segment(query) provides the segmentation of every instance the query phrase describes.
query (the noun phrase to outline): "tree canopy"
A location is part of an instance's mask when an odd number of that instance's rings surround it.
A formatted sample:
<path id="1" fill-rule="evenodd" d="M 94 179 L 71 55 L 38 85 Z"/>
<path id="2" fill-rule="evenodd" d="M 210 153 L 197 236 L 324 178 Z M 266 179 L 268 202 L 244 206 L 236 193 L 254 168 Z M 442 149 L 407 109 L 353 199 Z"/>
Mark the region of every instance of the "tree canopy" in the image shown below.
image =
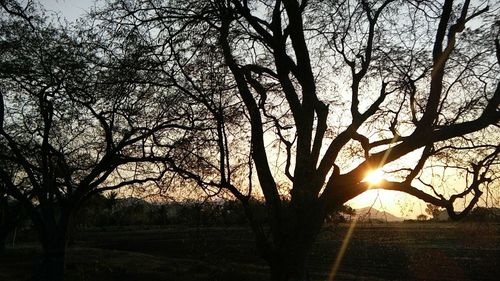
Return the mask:
<path id="1" fill-rule="evenodd" d="M 304 280 L 308 278 L 305 266 L 309 250 L 327 215 L 361 193 L 374 188 L 404 192 L 446 210 L 451 218 L 463 218 L 482 198 L 488 200 L 499 182 L 500 56 L 498 3 L 491 1 L 419 1 L 377 0 L 341 1 L 291 0 L 259 1 L 249 0 L 203 1 L 111 0 L 90 14 L 89 27 L 74 34 L 61 27 L 46 26 L 42 30 L 35 20 L 4 5 L 4 10 L 15 19 L 2 21 L 2 49 L 0 145 L 8 147 L 9 154 L 1 155 L 23 171 L 14 179 L 2 171 L 2 177 L 8 189 L 32 206 L 44 202 L 61 202 L 95 192 L 156 179 L 165 171 L 194 182 L 209 194 L 230 193 L 243 203 L 263 257 L 270 263 L 272 280 Z M 265 201 L 269 219 L 269 229 L 253 217 L 249 200 L 260 195 Z M 367 173 L 382 168 L 385 179 L 375 184 L 365 180 Z"/>
<path id="2" fill-rule="evenodd" d="M 16 200 L 30 214 L 41 242 L 44 256 L 35 276 L 35 280 L 62 280 L 67 233 L 76 212 L 92 195 L 126 186 L 142 185 L 159 180 L 167 170 L 165 163 L 158 158 L 156 150 L 152 147 L 154 134 L 160 132 L 165 138 L 172 133 L 172 143 L 178 134 L 176 130 L 190 125 L 193 121 L 183 117 L 182 106 L 175 108 L 170 105 L 183 102 L 174 91 L 160 90 L 155 86 L 154 76 L 147 69 L 148 59 L 137 51 L 142 46 L 132 38 L 124 45 L 107 44 L 90 28 L 74 28 L 59 24 L 28 4 L 26 9 L 12 1 L 2 2 L 0 25 L 0 135 L 0 192 Z M 165 145 L 161 153 L 169 153 Z"/>
<path id="3" fill-rule="evenodd" d="M 252 224 L 263 255 L 270 263 L 275 280 L 304 279 L 303 266 L 308 250 L 328 211 L 371 188 L 379 188 L 404 192 L 446 209 L 451 217 L 456 219 L 466 215 L 486 192 L 498 185 L 498 130 L 500 93 L 499 78 L 498 4 L 485 1 L 271 1 L 208 1 L 112 1 L 95 15 L 113 30 L 128 27 L 156 44 L 150 55 L 174 59 L 172 78 L 188 94 L 199 100 L 214 123 L 212 137 L 179 149 L 182 156 L 174 165 L 179 174 L 195 180 L 201 187 L 228 190 L 245 204 L 257 188 L 265 199 L 270 215 L 270 235 L 256 223 Z M 363 179 L 374 169 L 384 169 L 385 179 L 375 185 Z M 456 179 L 454 188 L 449 188 L 450 176 Z M 236 107 L 243 113 L 232 119 Z"/>

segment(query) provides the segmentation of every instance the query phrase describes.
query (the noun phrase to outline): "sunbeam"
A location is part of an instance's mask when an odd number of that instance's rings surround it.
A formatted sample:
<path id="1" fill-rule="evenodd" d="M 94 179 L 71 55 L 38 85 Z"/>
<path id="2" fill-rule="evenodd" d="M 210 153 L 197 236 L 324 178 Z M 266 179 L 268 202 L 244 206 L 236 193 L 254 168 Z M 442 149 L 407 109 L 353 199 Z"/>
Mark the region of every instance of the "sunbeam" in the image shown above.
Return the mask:
<path id="1" fill-rule="evenodd" d="M 347 233 L 344 239 L 336 257 L 335 261 L 329 274 L 327 280 L 330 281 L 334 280 L 340 266 L 341 262 L 346 250 L 357 222 L 357 220 L 353 218 L 350 225 Z"/>

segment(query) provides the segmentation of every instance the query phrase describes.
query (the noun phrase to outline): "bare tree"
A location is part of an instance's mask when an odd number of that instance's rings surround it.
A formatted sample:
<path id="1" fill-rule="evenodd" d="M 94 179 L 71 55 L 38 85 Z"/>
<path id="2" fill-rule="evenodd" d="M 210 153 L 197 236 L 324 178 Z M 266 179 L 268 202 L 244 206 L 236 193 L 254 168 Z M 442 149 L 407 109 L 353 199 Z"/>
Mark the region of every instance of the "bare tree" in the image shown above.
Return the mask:
<path id="1" fill-rule="evenodd" d="M 401 191 L 446 209 L 451 218 L 458 219 L 466 215 L 484 194 L 498 187 L 499 163 L 498 129 L 500 96 L 499 77 L 498 3 L 459 1 L 365 1 L 250 1 L 246 0 L 165 2 L 139 1 L 110 1 L 108 8 L 97 14 L 110 25 L 136 28 L 153 35 L 157 44 L 154 55 L 175 57 L 177 71 L 172 77 L 178 87 L 193 95 L 215 123 L 212 132 L 187 145 L 178 147 L 179 157 L 170 164 L 181 176 L 195 180 L 201 187 L 227 190 L 243 203 L 262 255 L 270 265 L 272 280 L 307 280 L 307 256 L 327 214 L 343 205 L 347 201 L 371 188 Z M 253 216 L 248 204 L 255 176 L 258 180 L 256 196 L 263 195 L 269 214 L 269 232 Z M 375 185 L 363 179 L 374 169 L 384 169 L 386 178 Z M 237 119 L 230 127 L 225 116 L 242 104 L 244 117 Z M 448 187 L 450 176 L 457 180 L 453 184 L 463 188 Z M 207 102 L 218 99 L 226 101 L 224 105 Z M 242 161 L 247 152 L 253 161 Z M 237 179 L 238 174 L 245 175 L 246 179 Z"/>
<path id="2" fill-rule="evenodd" d="M 165 141 L 170 132 L 174 141 L 177 129 L 193 126 L 192 121 L 184 119 L 185 112 L 172 104 L 183 102 L 176 98 L 175 92 L 167 92 L 166 88 L 158 90 L 155 85 L 154 74 L 147 71 L 149 60 L 137 51 L 147 47 L 131 36 L 125 46 L 110 45 L 100 40 L 100 34 L 81 30 L 76 30 L 50 22 L 43 13 L 31 8 L 21 9 L 10 2 L 0 10 L 0 111 L 0 192 L 14 198 L 29 214 L 36 228 L 43 252 L 41 261 L 34 273 L 34 280 L 63 280 L 64 263 L 68 232 L 77 211 L 92 195 L 127 186 L 142 185 L 159 180 L 167 169 L 152 146 L 154 134 L 161 131 Z M 168 154 L 168 150 L 164 147 L 161 154 Z"/>

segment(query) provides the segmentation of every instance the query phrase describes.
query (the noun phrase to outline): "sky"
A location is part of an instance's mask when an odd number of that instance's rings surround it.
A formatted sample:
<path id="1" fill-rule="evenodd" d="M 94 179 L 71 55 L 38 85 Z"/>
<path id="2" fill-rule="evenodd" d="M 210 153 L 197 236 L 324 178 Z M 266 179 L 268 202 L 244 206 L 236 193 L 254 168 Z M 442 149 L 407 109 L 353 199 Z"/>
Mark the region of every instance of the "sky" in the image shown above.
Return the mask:
<path id="1" fill-rule="evenodd" d="M 62 17 L 70 21 L 74 21 L 80 16 L 84 15 L 87 10 L 94 4 L 94 0 L 39 0 L 38 2 L 44 6 L 47 11 L 52 12 L 60 13 Z"/>
<path id="2" fill-rule="evenodd" d="M 425 209 L 426 203 L 411 196 L 404 193 L 392 191 L 380 190 L 370 190 L 347 202 L 347 204 L 354 208 L 361 208 L 371 206 L 377 209 L 389 212 L 397 216 L 408 218 L 414 218 L 420 214 L 425 214 Z M 71 22 L 83 15 L 93 6 L 96 0 L 38 0 L 39 3 L 43 5 L 48 12 L 52 12 L 59 13 L 61 17 Z"/>
<path id="3" fill-rule="evenodd" d="M 412 196 L 399 192 L 382 190 L 370 190 L 347 202 L 347 204 L 354 208 L 362 208 L 370 206 L 379 210 L 389 212 L 397 216 L 408 218 L 414 218 L 420 214 L 425 214 L 425 202 L 412 197 Z M 60 13 L 61 17 L 69 21 L 74 21 L 79 17 L 85 14 L 95 2 L 95 0 L 39 0 L 39 3 L 43 5 L 48 12 Z"/>

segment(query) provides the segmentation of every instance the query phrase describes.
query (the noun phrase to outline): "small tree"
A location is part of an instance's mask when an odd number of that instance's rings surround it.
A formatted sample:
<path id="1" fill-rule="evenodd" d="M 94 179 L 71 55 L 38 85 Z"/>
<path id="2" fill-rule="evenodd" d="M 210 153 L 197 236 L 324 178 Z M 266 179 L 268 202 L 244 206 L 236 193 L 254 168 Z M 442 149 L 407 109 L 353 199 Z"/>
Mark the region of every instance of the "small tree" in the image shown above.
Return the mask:
<path id="1" fill-rule="evenodd" d="M 420 221 L 425 221 L 429 218 L 424 214 L 421 214 L 417 216 L 417 220 Z"/>
<path id="2" fill-rule="evenodd" d="M 326 222 L 331 223 L 337 223 L 350 221 L 356 214 L 356 210 L 347 205 L 343 205 L 342 207 L 337 210 L 335 210 L 326 216 Z"/>
<path id="3" fill-rule="evenodd" d="M 444 209 L 438 206 L 436 206 L 430 203 L 429 202 L 426 206 L 425 212 L 435 220 L 437 220 L 438 219 L 441 212 L 445 210 Z"/>

